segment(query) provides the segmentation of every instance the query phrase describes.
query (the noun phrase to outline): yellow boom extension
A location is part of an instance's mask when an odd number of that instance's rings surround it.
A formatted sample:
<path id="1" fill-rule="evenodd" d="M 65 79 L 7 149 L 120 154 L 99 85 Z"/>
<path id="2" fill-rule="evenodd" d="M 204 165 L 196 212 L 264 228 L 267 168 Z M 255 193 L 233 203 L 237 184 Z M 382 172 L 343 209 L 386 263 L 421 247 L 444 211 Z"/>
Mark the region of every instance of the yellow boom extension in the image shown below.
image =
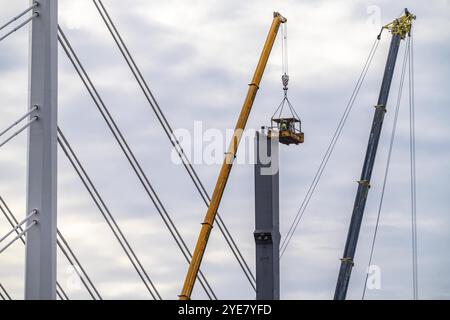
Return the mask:
<path id="1" fill-rule="evenodd" d="M 208 241 L 223 194 L 227 183 L 243 132 L 247 122 L 266 66 L 278 32 L 279 28 L 281 24 L 288 21 L 275 11 L 272 24 L 261 55 L 252 80 L 249 86 L 248 92 L 235 128 L 234 135 L 220 171 L 215 187 L 209 207 L 205 216 L 189 268 L 187 273 L 182 291 L 179 297 L 182 300 L 189 300 L 191 296 Z"/>

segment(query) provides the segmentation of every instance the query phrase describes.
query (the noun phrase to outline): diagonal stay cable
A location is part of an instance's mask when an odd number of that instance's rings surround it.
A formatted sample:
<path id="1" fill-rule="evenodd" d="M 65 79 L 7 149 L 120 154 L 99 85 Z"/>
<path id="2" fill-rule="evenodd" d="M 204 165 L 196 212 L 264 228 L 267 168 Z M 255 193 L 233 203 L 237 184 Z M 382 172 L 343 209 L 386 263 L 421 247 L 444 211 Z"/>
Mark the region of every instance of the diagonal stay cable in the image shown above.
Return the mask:
<path id="1" fill-rule="evenodd" d="M 149 104 L 156 116 L 170 142 L 175 149 L 178 155 L 182 161 L 183 165 L 194 184 L 202 199 L 208 208 L 211 198 L 194 168 L 190 162 L 172 128 L 151 91 L 146 81 L 137 65 L 124 41 L 107 11 L 101 0 L 96 1 L 92 0 L 105 24 L 112 36 L 121 53 L 139 85 Z M 226 225 L 219 213 L 217 215 L 217 224 L 224 238 L 252 287 L 256 290 L 256 281 L 252 271 L 249 266 Z"/>
<path id="2" fill-rule="evenodd" d="M 8 37 L 15 32 L 19 30 L 30 22 L 35 18 L 39 16 L 39 15 L 36 11 L 32 16 L 27 19 L 12 30 L 7 33 L 1 37 L 0 38 L 0 42 L 7 38 Z"/>
<path id="3" fill-rule="evenodd" d="M 146 82 L 129 51 L 102 2 L 99 1 L 102 11 L 95 1 L 93 1 L 95 5 L 123 56 L 131 70 L 144 94 L 151 107 L 158 119 L 169 140 L 175 149 L 197 190 L 200 194 L 206 206 L 208 207 L 211 199 L 194 169 L 190 163 L 171 127 L 150 90 Z M 217 224 L 227 243 L 254 289 L 255 289 L 255 278 L 252 272 L 239 249 L 220 215 L 218 215 L 218 220 Z"/>
<path id="4" fill-rule="evenodd" d="M 7 133 L 9 131 L 20 123 L 27 118 L 34 112 L 38 109 L 38 106 L 35 106 L 29 110 L 26 114 L 22 116 L 13 123 L 8 127 L 2 131 L 0 133 L 0 137 Z"/>
<path id="5" fill-rule="evenodd" d="M 11 211 L 9 207 L 1 196 L 0 197 L 0 209 L 10 225 L 13 227 L 19 224 L 19 222 L 16 218 Z M 61 300 L 69 300 L 69 298 L 63 289 L 57 281 L 57 285 L 56 292 L 58 296 Z M 23 232 L 23 228 L 18 228 L 16 231 L 17 234 Z M 19 238 L 21 240 L 23 244 L 25 244 L 25 240 L 23 236 Z"/>
<path id="6" fill-rule="evenodd" d="M 5 245 L 4 246 L 0 248 L 0 254 L 4 252 L 6 250 L 20 238 L 25 235 L 28 234 L 26 233 L 38 224 L 37 220 L 33 220 L 26 225 L 25 229 L 16 236 Z"/>
<path id="7" fill-rule="evenodd" d="M 9 142 L 14 138 L 24 131 L 30 127 L 32 123 L 38 120 L 38 116 L 34 116 L 31 120 L 17 130 L 10 136 L 7 139 L 0 143 L 0 148 L 7 144 Z"/>
<path id="8" fill-rule="evenodd" d="M 71 266 L 77 266 L 78 261 L 74 260 L 73 256 L 70 255 L 74 253 L 73 252 L 69 252 L 68 248 L 63 246 L 62 242 L 57 237 L 57 244 L 60 249 L 67 259 Z M 82 277 L 81 272 L 83 272 L 76 267 L 74 269 L 77 275 L 85 287 L 92 299 L 95 300 L 101 299 L 101 297 L 99 298 L 98 292 L 95 289 L 95 292 L 98 296 L 95 296 L 93 292 L 86 282 L 86 280 Z M 58 237 L 60 237 L 59 230 L 58 232 Z"/>
<path id="9" fill-rule="evenodd" d="M 12 234 L 16 232 L 17 230 L 22 229 L 22 227 L 34 217 L 35 218 L 38 213 L 37 209 L 33 210 L 21 221 L 16 225 L 7 233 L 0 239 L 0 243 L 7 239 Z"/>
<path id="10" fill-rule="evenodd" d="M 70 300 L 68 296 L 59 283 L 58 281 L 57 283 L 57 287 L 56 291 L 57 295 L 60 299 L 61 300 Z"/>
<path id="11" fill-rule="evenodd" d="M 76 155 L 60 128 L 58 128 L 58 142 L 61 148 L 74 169 L 102 215 L 122 248 L 133 266 L 149 292 L 155 300 L 157 299 L 162 300 L 162 299 L 151 279 L 123 233 L 109 209 L 106 205 L 94 184 Z"/>
<path id="12" fill-rule="evenodd" d="M 10 225 L 13 227 L 19 224 L 19 222 L 1 195 L 0 197 L 0 209 Z M 87 274 L 85 270 L 72 250 L 66 241 L 66 246 L 71 253 L 73 258 L 76 262 L 76 264 L 71 264 L 78 267 L 82 271 L 83 275 L 90 283 L 93 289 L 98 293 L 94 285 Z M 59 283 L 57 281 L 57 293 L 61 300 L 69 300 L 69 298 Z M 70 263 L 70 259 L 62 249 L 63 249 L 57 241 L 59 247 Z M 18 234 L 24 230 L 21 228 L 17 228 L 16 233 Z M 58 237 L 65 240 L 62 235 L 58 229 Z M 25 243 L 25 237 L 23 235 L 20 239 L 24 245 Z M 83 281 L 83 283 L 89 292 L 89 289 Z M 97 296 L 101 299 L 100 295 Z M 84 279 L 81 277 L 80 275 L 80 279 Z"/>
<path id="13" fill-rule="evenodd" d="M 23 16 L 33 9 L 38 6 L 38 2 L 34 2 L 31 6 L 17 15 L 12 18 L 0 27 L 0 31 L 7 27 L 8 26 L 12 23 L 16 21 Z"/>
<path id="14" fill-rule="evenodd" d="M 60 43 L 86 88 L 118 144 L 137 176 L 145 191 L 154 205 L 167 228 L 171 234 L 186 260 L 189 264 L 192 255 L 184 240 L 181 236 L 172 219 L 166 210 L 142 168 L 117 125 L 85 70 L 61 28 L 59 26 L 59 32 L 58 39 Z M 199 275 L 199 280 L 206 293 L 210 299 L 218 299 L 210 286 L 202 271 Z"/>
<path id="15" fill-rule="evenodd" d="M 378 47 L 381 33 L 374 42 L 353 91 L 346 107 L 341 117 L 338 125 L 318 169 L 297 213 L 280 247 L 280 257 L 282 257 L 286 251 L 293 236 L 301 220 L 321 178 L 331 156 L 338 141 L 349 115 L 353 108 L 355 102 L 369 69 Z"/>
<path id="16" fill-rule="evenodd" d="M 71 263 L 79 268 L 74 269 L 82 281 L 86 288 L 89 293 L 94 300 L 104 300 L 100 294 L 85 270 L 65 238 L 59 230 L 57 230 L 57 235 L 59 239 L 57 241 L 59 246 L 61 250 L 70 262 L 69 255 L 76 264 Z M 80 271 L 81 272 L 88 283 L 85 283 L 84 278 L 80 275 Z M 92 290 L 89 289 L 89 285 Z"/>

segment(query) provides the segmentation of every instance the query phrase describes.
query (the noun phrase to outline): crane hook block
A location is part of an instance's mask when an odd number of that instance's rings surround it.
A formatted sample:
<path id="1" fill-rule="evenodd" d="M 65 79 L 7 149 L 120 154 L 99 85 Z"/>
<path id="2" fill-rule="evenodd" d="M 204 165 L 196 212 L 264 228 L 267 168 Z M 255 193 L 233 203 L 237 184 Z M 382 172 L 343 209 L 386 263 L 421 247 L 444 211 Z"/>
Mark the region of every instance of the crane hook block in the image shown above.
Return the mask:
<path id="1" fill-rule="evenodd" d="M 285 74 L 285 75 L 282 76 L 282 81 L 284 89 L 284 90 L 288 90 L 289 80 L 289 76 Z"/>

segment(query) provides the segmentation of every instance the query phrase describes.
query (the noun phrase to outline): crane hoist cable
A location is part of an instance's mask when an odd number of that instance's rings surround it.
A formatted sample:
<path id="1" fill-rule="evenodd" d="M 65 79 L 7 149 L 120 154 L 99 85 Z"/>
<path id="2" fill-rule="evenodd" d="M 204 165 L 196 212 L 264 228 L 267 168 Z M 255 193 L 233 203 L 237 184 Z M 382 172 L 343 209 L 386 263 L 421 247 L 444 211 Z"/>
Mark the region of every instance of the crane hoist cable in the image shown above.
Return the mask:
<path id="1" fill-rule="evenodd" d="M 410 157 L 411 179 L 411 202 L 412 234 L 412 243 L 413 285 L 413 296 L 415 300 L 419 300 L 418 271 L 418 259 L 417 236 L 417 209 L 416 164 L 416 156 L 415 111 L 415 90 L 414 67 L 414 51 L 413 46 L 414 40 L 413 33 L 413 29 L 411 26 L 410 36 L 410 48 L 409 71 L 409 97 L 410 119 Z"/>
<path id="2" fill-rule="evenodd" d="M 282 34 L 282 39 L 281 43 L 282 49 L 282 78 L 281 76 L 283 86 L 284 96 L 281 102 L 271 118 L 271 119 L 280 118 L 282 117 L 284 109 L 287 104 L 289 108 L 290 113 L 293 118 L 301 119 L 300 118 L 290 102 L 287 95 L 289 87 L 289 79 L 290 81 L 289 72 L 288 59 L 287 36 L 287 22 L 281 26 Z"/>
<path id="3" fill-rule="evenodd" d="M 282 42 L 281 40 L 282 48 L 282 82 L 284 94 L 283 99 L 271 118 L 271 125 L 268 134 L 269 138 L 275 137 L 278 138 L 280 143 L 288 145 L 293 144 L 297 145 L 304 142 L 304 134 L 302 131 L 301 121 L 299 116 L 289 100 L 288 95 L 289 78 L 288 61 L 287 38 L 287 23 L 282 25 Z M 290 114 L 289 116 L 283 116 L 283 112 L 286 106 L 289 108 Z"/>

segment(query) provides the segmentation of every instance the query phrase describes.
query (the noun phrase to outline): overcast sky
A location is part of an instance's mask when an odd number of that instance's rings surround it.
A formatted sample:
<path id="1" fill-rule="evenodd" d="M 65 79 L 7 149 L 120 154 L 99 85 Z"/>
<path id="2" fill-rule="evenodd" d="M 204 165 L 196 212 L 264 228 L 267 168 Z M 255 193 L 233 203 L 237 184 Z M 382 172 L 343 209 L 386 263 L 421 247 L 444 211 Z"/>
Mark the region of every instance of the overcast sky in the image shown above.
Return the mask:
<path id="1" fill-rule="evenodd" d="M 415 26 L 417 162 L 419 297 L 426 299 L 450 299 L 450 293 L 450 211 L 449 182 L 450 178 L 450 100 L 448 91 L 450 79 L 450 2 L 445 0 L 415 1 L 292 1 L 208 1 L 204 0 L 128 1 L 103 0 L 172 127 L 193 132 L 195 121 L 202 121 L 204 129 L 215 128 L 223 131 L 233 128 L 272 19 L 272 11 L 280 11 L 288 20 L 290 99 L 302 119 L 307 142 L 300 146 L 280 146 L 280 213 L 281 235 L 285 235 L 300 205 L 346 105 L 381 23 L 388 23 L 406 7 L 418 16 Z M 193 249 L 206 208 L 183 167 L 171 162 L 171 146 L 91 1 L 85 0 L 60 0 L 59 5 L 60 23 L 89 74 L 189 247 Z M 164 299 L 176 299 L 183 282 L 187 265 L 61 48 L 59 62 L 59 123 Z M 360 173 L 389 43 L 389 34 L 385 32 L 366 80 L 340 140 L 307 211 L 281 263 L 281 298 L 286 299 L 332 299 Z M 147 299 L 151 298 L 65 157 L 60 151 L 58 174 L 58 224 L 103 297 L 107 299 Z M 409 116 L 406 94 L 403 101 L 373 263 L 381 268 L 381 289 L 368 291 L 366 299 L 412 299 L 411 216 L 409 189 Z M 23 29 L 0 44 L 0 128 L 5 128 L 27 110 L 28 31 Z M 254 270 L 254 193 L 252 165 L 238 165 L 233 170 L 219 210 L 249 264 Z M 379 201 L 399 82 L 399 71 L 397 67 L 364 218 L 348 295 L 352 300 L 361 298 Z M 255 295 L 219 231 L 214 228 L 202 267 L 218 298 L 253 299 Z M 25 216 L 26 135 L 21 135 L 0 150 L 0 193 L 18 218 Z M 256 130 L 267 123 L 281 100 L 281 45 L 278 39 L 271 56 L 247 127 Z M 24 247 L 18 242 L 0 256 L 0 281 L 15 299 L 23 299 Z M 70 286 L 71 273 L 67 261 L 58 253 L 58 279 L 72 299 L 89 299 L 85 289 Z M 197 164 L 196 168 L 208 191 L 212 191 L 219 169 L 218 165 Z M 1 1 L 0 23 L 27 7 L 29 1 Z M 5 219 L 0 217 L 0 235 L 10 229 Z M 201 288 L 197 285 L 192 298 L 205 298 Z M 404 41 L 399 54 L 399 67 L 403 58 Z"/>

